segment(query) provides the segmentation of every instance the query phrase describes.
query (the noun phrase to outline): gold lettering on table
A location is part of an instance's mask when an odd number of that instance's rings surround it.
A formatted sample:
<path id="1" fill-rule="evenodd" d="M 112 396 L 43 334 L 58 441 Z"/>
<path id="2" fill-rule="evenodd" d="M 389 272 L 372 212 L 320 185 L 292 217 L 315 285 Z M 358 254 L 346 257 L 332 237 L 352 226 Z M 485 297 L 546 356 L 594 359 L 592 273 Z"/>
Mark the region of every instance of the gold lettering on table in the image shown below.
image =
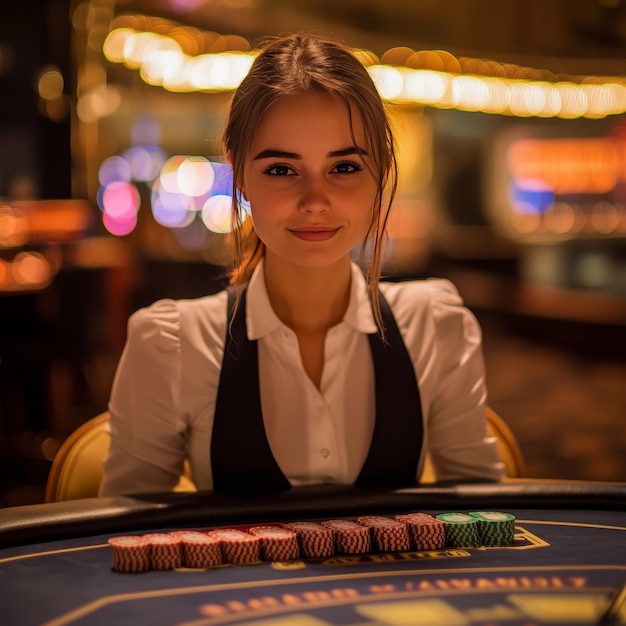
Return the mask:
<path id="1" fill-rule="evenodd" d="M 484 578 L 480 578 L 475 581 L 475 587 L 479 589 L 492 589 L 496 586 L 494 582 L 494 581 L 489 580 Z"/>
<path id="2" fill-rule="evenodd" d="M 375 585 L 371 585 L 369 588 L 370 593 L 374 594 L 387 593 L 395 593 L 396 589 L 395 585 L 391 584 L 377 584 Z"/>
<path id="3" fill-rule="evenodd" d="M 210 617 L 220 617 L 225 615 L 229 612 L 224 606 L 217 604 L 204 604 L 199 607 L 199 612 L 203 615 Z"/>
<path id="4" fill-rule="evenodd" d="M 223 604 L 204 604 L 199 607 L 200 614 L 209 617 L 223 617 L 229 615 L 254 612 L 265 609 L 273 609 L 283 606 L 297 606 L 310 604 L 327 603 L 335 600 L 339 601 L 359 597 L 360 593 L 356 589 L 350 588 L 336 588 L 329 590 L 310 590 L 297 594 L 283 594 L 279 596 L 264 596 L 249 599 L 245 602 L 239 601 L 228 601 Z"/>
<path id="5" fill-rule="evenodd" d="M 367 593 L 363 594 L 353 588 L 310 589 L 299 593 L 287 593 L 276 596 L 266 595 L 242 601 L 233 599 L 222 604 L 210 603 L 199 606 L 199 613 L 207 617 L 214 618 L 283 607 L 325 604 L 372 595 L 380 595 L 412 592 L 435 593 L 442 591 L 453 591 L 479 589 L 490 590 L 503 589 L 510 590 L 551 589 L 579 589 L 587 587 L 586 577 L 532 576 L 498 576 L 492 577 L 482 576 L 478 578 L 437 578 L 429 580 L 418 578 L 412 578 L 404 582 L 373 584 L 368 587 Z"/>
<path id="6" fill-rule="evenodd" d="M 451 579 L 449 582 L 449 588 L 456 589 L 471 589 L 471 579 Z"/>
<path id="7" fill-rule="evenodd" d="M 280 602 L 277 598 L 270 596 L 263 596 L 265 597 L 251 599 L 248 604 L 251 610 L 259 610 L 267 608 L 274 608 L 280 606 Z"/>
<path id="8" fill-rule="evenodd" d="M 356 563 L 362 561 L 362 556 L 339 556 L 335 557 L 323 561 L 323 565 L 348 565 Z"/>

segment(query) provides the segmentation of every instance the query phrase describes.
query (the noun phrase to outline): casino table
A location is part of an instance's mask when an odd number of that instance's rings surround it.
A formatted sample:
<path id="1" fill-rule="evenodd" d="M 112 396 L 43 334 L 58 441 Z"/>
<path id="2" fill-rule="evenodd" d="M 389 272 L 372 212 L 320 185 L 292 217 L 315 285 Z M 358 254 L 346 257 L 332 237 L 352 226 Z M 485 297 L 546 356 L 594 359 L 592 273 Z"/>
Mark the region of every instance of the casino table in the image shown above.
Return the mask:
<path id="1" fill-rule="evenodd" d="M 403 489 L 368 489 L 340 486 L 303 487 L 266 495 L 174 494 L 89 499 L 0 509 L 0 624 L 11 626 L 93 626 L 137 624 L 190 626 L 243 625 L 250 626 L 483 625 L 599 624 L 605 611 L 626 583 L 626 483 L 510 479 L 500 484 L 477 483 L 417 486 Z M 251 525 L 339 519 L 353 520 L 364 515 L 392 516 L 411 512 L 440 513 L 503 512 L 515 517 L 514 543 L 504 546 L 447 546 L 433 550 L 373 551 L 367 553 L 249 564 L 126 573 L 114 571 L 109 538 L 186 530 L 245 528 Z M 611 623 L 626 624 L 626 609 L 617 607 Z"/>

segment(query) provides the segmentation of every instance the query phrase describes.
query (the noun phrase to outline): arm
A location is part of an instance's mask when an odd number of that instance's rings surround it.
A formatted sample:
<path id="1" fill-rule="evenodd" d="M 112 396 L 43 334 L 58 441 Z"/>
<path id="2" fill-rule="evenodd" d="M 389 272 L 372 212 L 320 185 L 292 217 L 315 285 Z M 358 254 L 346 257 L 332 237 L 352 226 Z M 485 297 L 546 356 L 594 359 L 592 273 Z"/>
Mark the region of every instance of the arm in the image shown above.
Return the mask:
<path id="1" fill-rule="evenodd" d="M 438 373 L 428 417 L 429 448 L 437 480 L 479 479 L 500 480 L 503 476 L 503 465 L 498 461 L 496 440 L 486 434 L 485 406 L 487 393 L 486 389 L 481 330 L 473 314 L 465 307 L 455 287 L 448 281 L 429 281 L 431 285 L 433 318 L 435 335 L 434 344 L 438 366 Z"/>
<path id="2" fill-rule="evenodd" d="M 180 365 L 179 317 L 176 302 L 165 299 L 133 314 L 128 322 L 128 337 L 115 374 L 109 403 L 111 444 L 104 466 L 104 474 L 99 495 L 108 496 L 126 494 L 170 491 L 176 484 L 182 471 L 185 455 L 185 425 L 179 411 Z"/>

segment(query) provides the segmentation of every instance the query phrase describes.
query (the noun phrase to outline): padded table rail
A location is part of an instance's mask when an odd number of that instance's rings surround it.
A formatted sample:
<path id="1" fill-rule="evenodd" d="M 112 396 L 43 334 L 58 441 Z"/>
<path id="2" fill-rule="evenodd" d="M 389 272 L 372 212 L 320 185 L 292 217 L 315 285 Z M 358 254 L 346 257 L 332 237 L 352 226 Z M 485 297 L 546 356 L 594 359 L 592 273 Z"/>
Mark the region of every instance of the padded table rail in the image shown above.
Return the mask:
<path id="1" fill-rule="evenodd" d="M 321 486 L 294 488 L 279 493 L 267 494 L 231 495 L 208 492 L 155 494 L 109 498 L 94 498 L 0 509 L 0 547 L 90 535 L 172 526 L 224 525 L 236 520 L 240 523 L 251 521 L 260 522 L 295 517 L 312 519 L 322 517 L 327 510 L 338 516 L 356 516 L 367 510 L 370 514 L 413 509 L 460 509 L 542 508 L 551 509 L 568 508 L 615 511 L 626 511 L 626 483 L 509 479 L 502 483 L 474 483 L 450 485 L 418 485 L 414 487 L 391 490 L 385 489 L 366 489 L 350 486 Z"/>

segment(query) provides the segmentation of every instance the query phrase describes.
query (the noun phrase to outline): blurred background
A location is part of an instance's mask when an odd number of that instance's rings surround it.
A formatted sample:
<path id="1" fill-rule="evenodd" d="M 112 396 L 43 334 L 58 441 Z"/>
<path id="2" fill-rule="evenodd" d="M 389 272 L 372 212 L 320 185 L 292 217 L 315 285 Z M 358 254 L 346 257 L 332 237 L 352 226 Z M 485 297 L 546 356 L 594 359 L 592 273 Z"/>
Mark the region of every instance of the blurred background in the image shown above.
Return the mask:
<path id="1" fill-rule="evenodd" d="M 482 325 L 490 404 L 503 416 L 519 440 L 530 477 L 626 481 L 626 2 L 622 0 L 179 0 L 32 0 L 16 4 L 0 18 L 0 507 L 41 502 L 50 462 L 62 441 L 85 420 L 104 410 L 131 312 L 162 297 L 195 297 L 221 289 L 229 257 L 225 240 L 230 172 L 223 159 L 220 137 L 229 100 L 264 37 L 297 30 L 339 37 L 358 52 L 389 107 L 399 142 L 401 182 L 392 220 L 384 273 L 391 280 L 440 276 L 453 280 Z"/>

